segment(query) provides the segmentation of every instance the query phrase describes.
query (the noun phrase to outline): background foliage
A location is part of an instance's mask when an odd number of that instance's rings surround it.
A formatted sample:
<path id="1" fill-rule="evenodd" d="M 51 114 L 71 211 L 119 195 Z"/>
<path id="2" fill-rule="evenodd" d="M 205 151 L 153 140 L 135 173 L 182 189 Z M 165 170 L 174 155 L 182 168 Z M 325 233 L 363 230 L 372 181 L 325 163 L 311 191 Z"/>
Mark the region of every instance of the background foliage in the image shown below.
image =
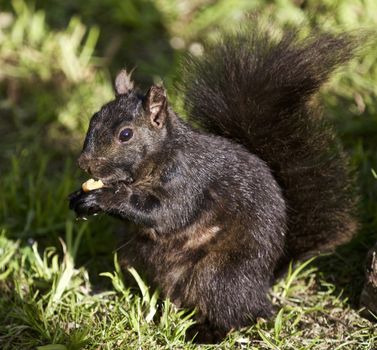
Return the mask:
<path id="1" fill-rule="evenodd" d="M 234 30 L 248 14 L 259 14 L 276 30 L 299 24 L 303 32 L 314 26 L 331 31 L 377 29 L 377 2 L 373 0 L 154 0 L 92 0 L 82 1 L 34 0 L 0 1 L 0 6 L 0 245 L 0 348 L 7 349 L 142 349 L 195 348 L 192 344 L 184 344 L 184 332 L 191 323 L 190 314 L 176 309 L 167 301 L 159 301 L 157 292 L 149 290 L 133 271 L 140 290 L 131 290 L 122 283 L 122 274 L 114 258 L 116 222 L 101 215 L 86 222 L 77 222 L 67 208 L 67 194 L 76 189 L 85 177 L 75 165 L 89 118 L 102 104 L 112 98 L 112 76 L 122 67 L 137 67 L 134 76 L 144 90 L 153 81 L 163 80 L 168 89 L 170 98 L 180 110 L 180 97 L 174 90 L 180 59 L 186 52 L 201 54 L 204 40 L 214 40 L 221 31 Z M 318 258 L 294 269 L 274 287 L 271 296 L 278 309 L 277 318 L 268 322 L 262 320 L 248 329 L 233 333 L 221 344 L 220 348 L 347 349 L 373 349 L 377 347 L 377 335 L 374 325 L 359 316 L 357 303 L 363 280 L 363 258 L 377 235 L 377 157 L 377 41 L 371 40 L 351 63 L 335 76 L 321 93 L 325 113 L 332 119 L 357 171 L 360 191 L 360 215 L 362 224 L 359 237 L 335 254 Z"/>

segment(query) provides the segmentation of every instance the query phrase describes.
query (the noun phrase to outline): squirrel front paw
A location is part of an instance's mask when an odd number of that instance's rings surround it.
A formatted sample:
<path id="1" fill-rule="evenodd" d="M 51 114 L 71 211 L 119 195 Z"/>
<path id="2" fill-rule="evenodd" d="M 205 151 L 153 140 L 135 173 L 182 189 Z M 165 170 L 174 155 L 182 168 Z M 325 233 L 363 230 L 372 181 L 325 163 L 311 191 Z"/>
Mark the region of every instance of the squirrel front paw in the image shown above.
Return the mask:
<path id="1" fill-rule="evenodd" d="M 79 190 L 70 194 L 68 198 L 69 198 L 69 208 L 75 211 L 78 217 L 84 217 L 89 215 L 93 215 L 98 213 L 104 211 L 105 205 L 104 201 L 107 190 L 105 189 L 99 189 L 86 192 L 82 191 L 84 190 Z"/>

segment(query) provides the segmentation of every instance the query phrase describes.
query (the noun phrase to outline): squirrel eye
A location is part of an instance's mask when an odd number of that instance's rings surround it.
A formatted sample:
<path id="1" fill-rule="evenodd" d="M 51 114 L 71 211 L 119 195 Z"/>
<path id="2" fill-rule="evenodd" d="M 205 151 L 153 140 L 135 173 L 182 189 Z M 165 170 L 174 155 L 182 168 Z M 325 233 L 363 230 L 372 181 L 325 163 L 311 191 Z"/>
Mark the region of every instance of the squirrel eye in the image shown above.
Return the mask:
<path id="1" fill-rule="evenodd" d="M 132 129 L 128 128 L 124 128 L 126 129 L 121 130 L 119 134 L 119 139 L 121 142 L 125 142 L 129 141 L 132 137 L 133 136 L 133 132 Z"/>

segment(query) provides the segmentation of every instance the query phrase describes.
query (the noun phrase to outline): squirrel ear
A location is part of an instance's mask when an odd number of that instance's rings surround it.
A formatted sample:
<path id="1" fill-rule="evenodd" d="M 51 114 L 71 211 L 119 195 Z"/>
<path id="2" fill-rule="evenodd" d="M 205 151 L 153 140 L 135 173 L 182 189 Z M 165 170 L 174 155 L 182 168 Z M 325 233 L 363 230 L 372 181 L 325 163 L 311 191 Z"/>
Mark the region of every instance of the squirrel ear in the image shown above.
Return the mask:
<path id="1" fill-rule="evenodd" d="M 149 113 L 149 117 L 151 122 L 154 127 L 160 128 L 163 126 L 167 116 L 167 103 L 166 92 L 163 86 L 152 85 L 148 91 L 145 97 L 143 102 L 143 106 L 146 112 Z"/>
<path id="2" fill-rule="evenodd" d="M 129 74 L 125 69 L 122 69 L 118 74 L 115 80 L 115 87 L 116 95 L 120 95 L 125 94 L 132 90 L 134 88 L 134 84 L 131 78 L 132 70 Z"/>

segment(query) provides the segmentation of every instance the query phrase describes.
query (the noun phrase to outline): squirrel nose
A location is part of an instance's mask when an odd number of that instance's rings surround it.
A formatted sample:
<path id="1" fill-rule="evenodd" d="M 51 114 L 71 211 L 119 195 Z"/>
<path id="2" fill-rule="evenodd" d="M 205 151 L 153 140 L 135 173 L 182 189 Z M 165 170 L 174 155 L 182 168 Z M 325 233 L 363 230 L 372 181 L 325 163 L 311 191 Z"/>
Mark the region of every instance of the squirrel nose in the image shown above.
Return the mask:
<path id="1" fill-rule="evenodd" d="M 91 159 L 87 154 L 83 153 L 79 156 L 79 157 L 77 162 L 80 168 L 85 171 L 90 175 L 91 175 Z"/>

